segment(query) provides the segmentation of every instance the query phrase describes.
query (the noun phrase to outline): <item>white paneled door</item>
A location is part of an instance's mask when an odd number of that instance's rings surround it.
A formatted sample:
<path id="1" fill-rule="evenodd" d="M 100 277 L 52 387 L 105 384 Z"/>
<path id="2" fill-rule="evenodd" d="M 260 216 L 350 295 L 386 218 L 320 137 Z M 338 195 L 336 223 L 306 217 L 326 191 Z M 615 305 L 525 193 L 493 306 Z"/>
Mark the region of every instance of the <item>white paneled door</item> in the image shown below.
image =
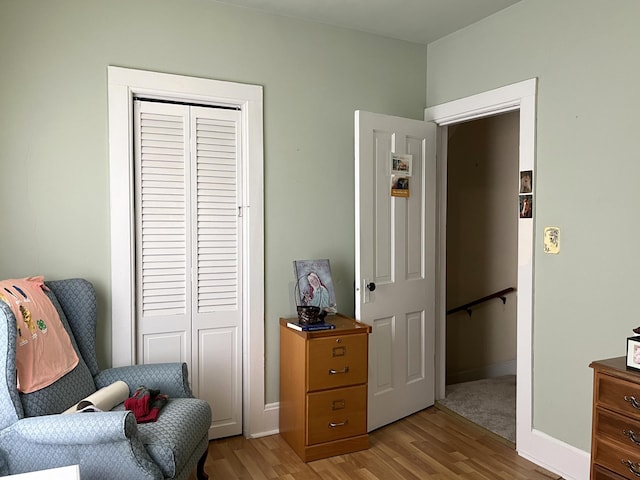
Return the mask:
<path id="1" fill-rule="evenodd" d="M 240 112 L 235 110 L 136 100 L 134 107 L 136 259 L 136 320 L 138 363 L 185 362 L 189 365 L 191 385 L 195 395 L 208 401 L 213 411 L 213 420 L 209 433 L 211 439 L 242 433 L 242 277 L 242 248 L 240 145 Z"/>
<path id="2" fill-rule="evenodd" d="M 356 190 L 356 318 L 372 326 L 369 350 L 368 427 L 371 431 L 434 404 L 435 307 L 436 169 L 436 125 L 425 122 L 358 111 L 355 116 Z M 392 153 L 411 155 L 403 161 L 412 163 L 393 170 Z M 392 196 L 392 182 L 410 173 L 401 183 L 405 196 Z"/>

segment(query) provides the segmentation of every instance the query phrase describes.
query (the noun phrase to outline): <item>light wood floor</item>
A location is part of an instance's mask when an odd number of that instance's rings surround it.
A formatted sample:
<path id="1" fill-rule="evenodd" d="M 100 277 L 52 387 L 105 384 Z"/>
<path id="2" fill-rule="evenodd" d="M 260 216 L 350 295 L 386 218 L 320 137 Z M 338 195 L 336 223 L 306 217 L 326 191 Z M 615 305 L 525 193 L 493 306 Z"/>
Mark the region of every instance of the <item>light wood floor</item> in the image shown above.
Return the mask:
<path id="1" fill-rule="evenodd" d="M 367 480 L 389 480 L 412 479 L 446 480 L 453 479 L 549 480 L 561 478 L 518 456 L 514 449 L 493 434 L 471 424 L 463 419 L 433 407 L 370 433 L 370 446 L 368 450 L 307 463 L 302 462 L 279 435 L 248 440 L 240 436 L 210 441 L 206 470 L 211 480 L 258 479 L 277 479 L 294 480 L 313 479 L 346 480 L 356 479 Z"/>

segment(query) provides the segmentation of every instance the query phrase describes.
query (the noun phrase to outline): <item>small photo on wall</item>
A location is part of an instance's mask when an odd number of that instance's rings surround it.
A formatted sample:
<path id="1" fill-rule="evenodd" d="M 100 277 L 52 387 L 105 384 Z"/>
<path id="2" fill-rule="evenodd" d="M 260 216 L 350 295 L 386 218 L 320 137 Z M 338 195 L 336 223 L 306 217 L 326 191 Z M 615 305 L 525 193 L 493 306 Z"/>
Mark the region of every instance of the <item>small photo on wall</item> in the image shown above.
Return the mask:
<path id="1" fill-rule="evenodd" d="M 520 186 L 519 193 L 523 194 L 532 193 L 533 181 L 533 175 L 532 170 L 529 170 L 520 172 Z"/>
<path id="2" fill-rule="evenodd" d="M 532 195 L 519 195 L 519 218 L 532 218 L 532 208 L 533 210 L 532 201 Z"/>

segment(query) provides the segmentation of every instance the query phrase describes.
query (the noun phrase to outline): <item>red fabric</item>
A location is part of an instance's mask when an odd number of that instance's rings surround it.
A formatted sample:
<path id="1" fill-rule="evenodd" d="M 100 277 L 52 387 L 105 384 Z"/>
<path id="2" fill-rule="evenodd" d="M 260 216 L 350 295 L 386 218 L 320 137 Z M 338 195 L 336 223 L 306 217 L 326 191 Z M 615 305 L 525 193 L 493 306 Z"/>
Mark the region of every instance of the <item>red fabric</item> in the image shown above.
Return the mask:
<path id="1" fill-rule="evenodd" d="M 136 391 L 133 396 L 125 400 L 124 405 L 125 405 L 125 409 L 130 410 L 133 412 L 136 419 L 146 416 L 149 413 L 151 396 L 149 390 L 143 387 L 139 387 Z"/>
<path id="2" fill-rule="evenodd" d="M 124 401 L 125 409 L 132 411 L 138 423 L 155 422 L 159 415 L 160 410 L 167 402 L 168 396 L 164 394 L 160 394 L 158 390 L 151 390 L 141 385 L 136 391 L 133 396 Z"/>
<path id="3" fill-rule="evenodd" d="M 167 403 L 168 396 L 164 394 L 158 394 L 151 403 L 151 407 L 148 414 L 139 418 L 136 417 L 137 422 L 139 423 L 156 422 L 159 415 L 160 409 Z"/>

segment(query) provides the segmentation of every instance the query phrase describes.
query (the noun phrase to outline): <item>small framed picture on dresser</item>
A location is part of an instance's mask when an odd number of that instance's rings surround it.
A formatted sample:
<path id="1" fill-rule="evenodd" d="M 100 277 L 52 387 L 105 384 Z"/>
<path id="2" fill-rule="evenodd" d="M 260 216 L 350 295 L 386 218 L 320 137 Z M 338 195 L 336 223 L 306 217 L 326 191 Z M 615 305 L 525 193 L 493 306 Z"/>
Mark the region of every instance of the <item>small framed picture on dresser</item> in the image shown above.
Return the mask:
<path id="1" fill-rule="evenodd" d="M 640 336 L 636 336 L 632 337 L 627 337 L 627 356 L 626 363 L 627 369 L 631 369 L 633 370 L 640 371 Z"/>

